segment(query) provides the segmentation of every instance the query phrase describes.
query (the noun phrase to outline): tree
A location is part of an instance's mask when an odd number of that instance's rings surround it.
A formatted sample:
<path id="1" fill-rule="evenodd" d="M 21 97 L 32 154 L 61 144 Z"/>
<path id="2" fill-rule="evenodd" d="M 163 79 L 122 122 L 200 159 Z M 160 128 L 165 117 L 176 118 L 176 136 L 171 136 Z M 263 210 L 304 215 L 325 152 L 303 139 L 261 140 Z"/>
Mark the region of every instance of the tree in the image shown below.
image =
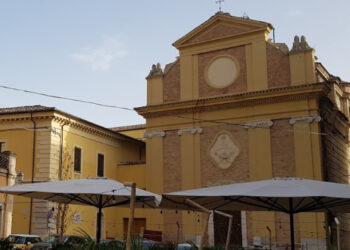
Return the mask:
<path id="1" fill-rule="evenodd" d="M 57 233 L 60 237 L 60 238 L 62 242 L 63 237 L 72 223 L 73 221 L 74 214 L 76 213 L 76 210 L 74 210 L 68 205 L 70 204 L 65 204 L 59 203 L 58 206 L 57 227 Z M 60 168 L 61 173 L 58 173 L 61 178 L 61 180 L 68 180 L 73 178 L 73 158 L 71 152 L 67 146 L 66 148 L 62 148 L 61 158 L 60 163 L 61 167 Z"/>

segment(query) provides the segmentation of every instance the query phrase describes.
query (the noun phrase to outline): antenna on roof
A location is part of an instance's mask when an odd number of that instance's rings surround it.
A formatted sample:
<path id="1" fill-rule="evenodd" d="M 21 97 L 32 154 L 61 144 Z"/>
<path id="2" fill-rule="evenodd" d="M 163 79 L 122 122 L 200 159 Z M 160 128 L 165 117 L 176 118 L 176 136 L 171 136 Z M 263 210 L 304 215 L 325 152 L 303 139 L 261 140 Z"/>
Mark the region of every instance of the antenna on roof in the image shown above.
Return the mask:
<path id="1" fill-rule="evenodd" d="M 222 3 L 225 1 L 223 0 L 216 0 L 216 4 L 220 5 L 219 6 L 219 12 L 222 12 Z"/>
<path id="2" fill-rule="evenodd" d="M 250 19 L 247 13 L 245 12 L 244 11 L 242 18 L 245 19 Z"/>

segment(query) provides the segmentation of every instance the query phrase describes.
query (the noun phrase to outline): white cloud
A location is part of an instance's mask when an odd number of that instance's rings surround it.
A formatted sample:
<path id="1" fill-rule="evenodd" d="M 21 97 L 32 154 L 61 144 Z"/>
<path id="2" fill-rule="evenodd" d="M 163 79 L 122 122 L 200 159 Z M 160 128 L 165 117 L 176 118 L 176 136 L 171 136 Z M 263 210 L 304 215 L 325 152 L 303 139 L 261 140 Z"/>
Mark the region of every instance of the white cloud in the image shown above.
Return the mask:
<path id="1" fill-rule="evenodd" d="M 304 14 L 304 12 L 300 10 L 290 10 L 284 13 L 287 15 L 290 16 L 300 16 Z"/>
<path id="2" fill-rule="evenodd" d="M 122 42 L 121 42 L 119 38 L 115 37 L 107 37 L 103 39 L 102 43 L 94 46 L 90 46 L 79 49 L 79 51 L 70 55 L 74 59 L 81 62 L 89 64 L 92 70 L 97 71 L 102 71 L 110 69 L 113 62 L 124 57 L 127 53 Z"/>

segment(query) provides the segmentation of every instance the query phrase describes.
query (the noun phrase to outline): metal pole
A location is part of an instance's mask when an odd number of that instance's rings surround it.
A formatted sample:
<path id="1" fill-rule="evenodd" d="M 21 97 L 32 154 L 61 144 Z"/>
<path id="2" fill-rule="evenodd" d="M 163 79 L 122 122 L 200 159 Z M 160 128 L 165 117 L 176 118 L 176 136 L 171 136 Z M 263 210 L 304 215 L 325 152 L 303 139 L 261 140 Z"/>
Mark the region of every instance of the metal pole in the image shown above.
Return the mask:
<path id="1" fill-rule="evenodd" d="M 102 216 L 102 198 L 100 194 L 99 199 L 99 203 L 97 219 L 97 236 L 96 234 L 97 243 L 100 243 L 101 237 L 101 232 Z"/>
<path id="2" fill-rule="evenodd" d="M 289 198 L 289 208 L 290 224 L 290 234 L 291 246 L 291 250 L 295 250 L 295 244 L 294 239 L 295 241 L 294 230 L 294 219 L 293 202 L 293 198 Z"/>
<path id="3" fill-rule="evenodd" d="M 204 242 L 204 238 L 206 237 L 208 230 L 208 225 L 210 213 L 210 210 L 209 210 L 197 203 L 189 199 L 186 199 L 185 202 L 190 205 L 198 208 L 203 211 L 202 212 L 206 213 L 206 215 L 204 223 L 204 229 L 202 234 L 202 238 L 198 250 L 202 250 L 203 248 Z"/>
<path id="4" fill-rule="evenodd" d="M 272 232 L 270 228 L 268 227 L 270 226 L 266 226 L 267 231 L 268 229 L 269 235 L 269 250 L 272 250 Z"/>
<path id="5" fill-rule="evenodd" d="M 126 250 L 130 250 L 131 248 L 131 233 L 133 225 L 134 215 L 135 205 L 136 187 L 136 183 L 124 183 L 124 187 L 125 186 L 131 187 L 130 202 L 130 214 L 128 224 L 127 239 L 126 246 Z"/>
<path id="6" fill-rule="evenodd" d="M 341 248 L 340 231 L 340 222 L 336 216 L 334 219 L 336 223 L 337 229 L 337 249 L 338 249 L 340 250 Z"/>

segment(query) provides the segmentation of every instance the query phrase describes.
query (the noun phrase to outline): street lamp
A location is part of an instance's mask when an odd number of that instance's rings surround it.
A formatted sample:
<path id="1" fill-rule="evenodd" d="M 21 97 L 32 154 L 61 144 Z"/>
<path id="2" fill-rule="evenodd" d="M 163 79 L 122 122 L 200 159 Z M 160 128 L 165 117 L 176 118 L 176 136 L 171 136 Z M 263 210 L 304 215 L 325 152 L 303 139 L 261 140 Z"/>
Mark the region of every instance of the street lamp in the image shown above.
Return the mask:
<path id="1" fill-rule="evenodd" d="M 21 171 L 17 174 L 15 182 L 17 184 L 21 184 L 24 178 L 24 173 Z"/>

